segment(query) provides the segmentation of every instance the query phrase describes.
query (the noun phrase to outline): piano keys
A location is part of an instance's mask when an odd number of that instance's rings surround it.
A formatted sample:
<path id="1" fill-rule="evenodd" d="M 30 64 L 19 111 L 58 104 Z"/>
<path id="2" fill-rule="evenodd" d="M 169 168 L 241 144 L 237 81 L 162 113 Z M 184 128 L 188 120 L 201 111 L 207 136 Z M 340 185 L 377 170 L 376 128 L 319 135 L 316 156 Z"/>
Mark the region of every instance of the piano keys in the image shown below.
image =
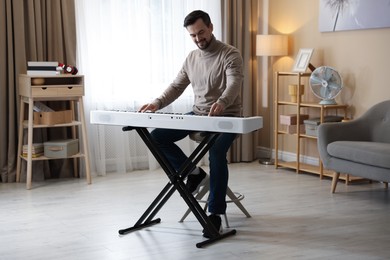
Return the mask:
<path id="1" fill-rule="evenodd" d="M 154 113 L 147 113 L 124 111 L 95 110 L 90 112 L 90 120 L 91 124 L 113 125 L 120 126 L 142 127 L 149 128 L 161 128 L 182 130 L 205 131 L 212 132 L 245 134 L 259 129 L 263 127 L 263 118 L 259 116 L 247 117 L 234 117 L 212 116 L 206 116 L 182 114 L 178 114 L 162 113 L 158 112 Z"/>

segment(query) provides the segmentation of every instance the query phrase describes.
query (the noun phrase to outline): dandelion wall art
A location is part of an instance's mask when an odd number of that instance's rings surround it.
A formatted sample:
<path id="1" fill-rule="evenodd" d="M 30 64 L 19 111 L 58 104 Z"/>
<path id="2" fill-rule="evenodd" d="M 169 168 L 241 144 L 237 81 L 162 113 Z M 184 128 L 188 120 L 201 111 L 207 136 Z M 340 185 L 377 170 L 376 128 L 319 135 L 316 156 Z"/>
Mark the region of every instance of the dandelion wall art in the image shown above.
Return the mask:
<path id="1" fill-rule="evenodd" d="M 319 21 L 319 31 L 324 32 L 346 30 L 368 29 L 373 28 L 379 28 L 390 27 L 390 0 L 320 0 Z"/>

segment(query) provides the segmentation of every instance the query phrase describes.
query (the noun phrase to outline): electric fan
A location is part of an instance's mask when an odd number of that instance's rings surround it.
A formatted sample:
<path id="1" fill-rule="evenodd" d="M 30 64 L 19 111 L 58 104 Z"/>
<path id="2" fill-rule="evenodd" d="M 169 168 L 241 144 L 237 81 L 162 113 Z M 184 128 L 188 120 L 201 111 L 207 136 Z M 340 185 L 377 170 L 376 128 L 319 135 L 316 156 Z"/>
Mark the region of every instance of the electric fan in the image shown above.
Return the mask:
<path id="1" fill-rule="evenodd" d="M 326 66 L 321 66 L 323 67 L 316 68 L 312 73 L 309 81 L 311 89 L 315 96 L 323 100 L 318 104 L 330 105 L 336 104 L 334 99 L 340 92 L 343 86 L 341 77 L 337 71 L 330 67 Z"/>

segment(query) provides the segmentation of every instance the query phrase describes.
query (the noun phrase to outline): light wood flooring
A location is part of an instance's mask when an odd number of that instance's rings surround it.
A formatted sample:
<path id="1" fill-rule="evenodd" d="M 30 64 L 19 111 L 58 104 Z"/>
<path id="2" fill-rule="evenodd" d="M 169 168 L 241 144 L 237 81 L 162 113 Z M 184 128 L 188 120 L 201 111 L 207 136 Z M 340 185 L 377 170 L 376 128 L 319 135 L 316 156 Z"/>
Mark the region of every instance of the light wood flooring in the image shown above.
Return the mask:
<path id="1" fill-rule="evenodd" d="M 238 234 L 201 249 L 196 248 L 195 244 L 203 240 L 201 233 L 202 228 L 192 214 L 182 223 L 177 222 L 188 208 L 176 192 L 157 215 L 163 220 L 160 224 L 122 236 L 118 235 L 118 229 L 132 227 L 168 180 L 162 171 L 137 171 L 123 175 L 113 173 L 103 177 L 93 177 L 93 185 L 87 185 L 85 179 L 48 180 L 41 183 L 33 183 L 33 190 L 25 190 L 25 183 L 0 184 L 0 259 L 10 260 L 15 259 L 86 259 L 119 259 L 203 259 L 386 259 L 390 259 L 390 191 L 385 189 L 382 183 L 362 183 L 346 185 L 341 181 L 335 194 L 330 193 L 331 179 L 320 180 L 316 175 L 303 174 L 254 163 L 230 164 L 230 189 L 244 193 L 245 198 L 242 202 L 253 218 L 246 218 L 234 204 L 228 204 L 228 217 L 231 227 L 237 230 Z"/>

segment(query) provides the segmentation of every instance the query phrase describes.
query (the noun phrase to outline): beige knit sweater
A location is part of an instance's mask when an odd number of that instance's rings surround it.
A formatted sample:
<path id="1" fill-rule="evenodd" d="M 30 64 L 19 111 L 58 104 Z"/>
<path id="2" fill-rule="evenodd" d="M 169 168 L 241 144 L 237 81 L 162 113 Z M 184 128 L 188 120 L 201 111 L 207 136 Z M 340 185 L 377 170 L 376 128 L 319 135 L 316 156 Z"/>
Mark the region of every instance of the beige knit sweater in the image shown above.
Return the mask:
<path id="1" fill-rule="evenodd" d="M 203 50 L 198 49 L 191 52 L 187 57 L 180 71 L 174 81 L 168 87 L 161 96 L 155 99 L 152 103 L 161 109 L 169 105 L 181 95 L 187 87 L 191 84 L 194 92 L 194 98 L 193 113 L 201 115 L 207 115 L 212 104 L 216 102 L 224 105 L 225 109 L 223 115 L 235 116 L 239 116 L 241 111 L 241 98 L 240 98 L 243 75 L 242 69 L 243 63 L 241 55 L 237 49 L 219 41 L 213 36 L 210 44 L 207 49 Z"/>

